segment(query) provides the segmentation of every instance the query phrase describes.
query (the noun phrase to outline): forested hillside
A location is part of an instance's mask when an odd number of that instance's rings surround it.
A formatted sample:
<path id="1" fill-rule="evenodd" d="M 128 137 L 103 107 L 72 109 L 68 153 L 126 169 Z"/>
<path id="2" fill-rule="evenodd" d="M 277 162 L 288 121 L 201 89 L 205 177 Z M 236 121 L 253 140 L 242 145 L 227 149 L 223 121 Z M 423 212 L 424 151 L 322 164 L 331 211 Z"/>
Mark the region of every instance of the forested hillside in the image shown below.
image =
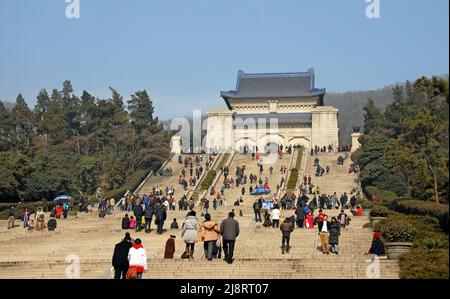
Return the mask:
<path id="1" fill-rule="evenodd" d="M 34 108 L 30 108 L 20 93 L 14 106 L 10 111 L 0 101 L 0 202 L 16 202 L 20 200 L 32 201 L 52 198 L 64 192 L 75 197 L 93 195 L 98 187 L 113 197 L 119 194 L 107 191 L 118 190 L 124 186 L 131 188 L 141 180 L 150 170 L 160 166 L 169 154 L 170 132 L 164 131 L 158 119 L 153 117 L 153 104 L 146 90 L 133 93 L 125 106 L 123 97 L 111 87 L 111 97 L 106 99 L 97 98 L 84 90 L 80 96 L 75 95 L 70 81 L 64 81 L 61 91 L 54 88 L 50 93 L 43 88 L 37 95 L 37 102 Z"/>

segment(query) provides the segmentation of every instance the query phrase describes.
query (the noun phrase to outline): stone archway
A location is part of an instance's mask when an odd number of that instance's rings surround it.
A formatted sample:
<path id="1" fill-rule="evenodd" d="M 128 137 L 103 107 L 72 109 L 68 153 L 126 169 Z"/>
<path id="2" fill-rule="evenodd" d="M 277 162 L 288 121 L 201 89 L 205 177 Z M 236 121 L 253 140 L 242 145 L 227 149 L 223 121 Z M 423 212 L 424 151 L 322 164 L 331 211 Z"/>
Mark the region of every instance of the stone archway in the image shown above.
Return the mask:
<path id="1" fill-rule="evenodd" d="M 247 146 L 249 150 L 252 150 L 253 147 L 256 147 L 257 143 L 256 142 L 253 138 L 249 138 L 243 137 L 245 138 L 238 138 L 235 143 L 235 150 L 238 151 L 242 148 L 242 147 Z"/>
<path id="2" fill-rule="evenodd" d="M 262 136 L 261 136 L 258 141 L 258 147 L 261 153 L 263 149 L 265 153 L 268 146 L 271 150 L 271 151 L 275 150 L 276 153 L 276 151 L 280 145 L 286 146 L 284 145 L 286 145 L 284 136 L 279 134 L 267 134 Z"/>

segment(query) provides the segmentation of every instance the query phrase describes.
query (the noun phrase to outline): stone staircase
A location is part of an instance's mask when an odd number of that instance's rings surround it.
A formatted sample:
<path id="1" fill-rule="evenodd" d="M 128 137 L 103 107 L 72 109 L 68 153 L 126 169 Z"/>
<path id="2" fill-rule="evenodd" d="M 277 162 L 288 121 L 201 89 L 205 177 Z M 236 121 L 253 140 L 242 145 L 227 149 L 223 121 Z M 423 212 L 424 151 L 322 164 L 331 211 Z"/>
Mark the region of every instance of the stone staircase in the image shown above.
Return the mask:
<path id="1" fill-rule="evenodd" d="M 350 158 L 350 153 L 346 152 L 334 152 L 332 153 L 320 153 L 318 156 L 308 156 L 308 160 L 305 171 L 306 176 L 310 175 L 312 179 L 312 185 L 320 187 L 320 193 L 331 195 L 336 192 L 338 196 L 345 192 L 349 194 L 353 188 L 358 188 L 358 176 L 354 173 L 349 174 L 348 171 L 352 162 Z M 319 164 L 324 168 L 328 165 L 331 169 L 329 174 L 325 174 L 321 177 L 316 177 L 315 174 L 316 167 L 313 166 L 316 157 L 319 159 Z M 336 161 L 339 156 L 344 156 L 344 165 L 337 165 Z M 303 174 L 300 178 L 303 180 Z"/>
<path id="2" fill-rule="evenodd" d="M 291 155 L 283 154 L 282 159 L 275 158 L 273 164 L 264 164 L 263 166 L 264 170 L 261 176 L 263 180 L 267 176 L 269 183 L 269 185 L 272 191 L 271 195 L 262 196 L 266 199 L 276 193 L 276 185 L 281 183 L 280 182 L 283 175 L 279 172 L 282 165 L 288 166 Z M 252 208 L 253 203 L 258 197 L 249 194 L 250 181 L 248 179 L 245 185 L 246 192 L 243 197 L 241 192 L 242 186 L 236 187 L 236 184 L 233 189 L 225 189 L 224 196 L 228 206 L 232 206 L 234 202 L 241 197 L 244 201 L 240 208 L 252 214 Z M 236 154 L 229 166 L 229 178 L 236 178 L 236 168 L 245 165 L 246 168 L 245 173 L 248 178 L 252 173 L 260 178 L 259 168 L 257 165 L 257 161 L 252 159 L 250 154 Z M 214 187 L 216 191 L 220 191 L 224 180 L 224 176 L 222 173 Z M 273 169 L 273 172 L 270 176 L 269 169 L 272 165 Z M 268 159 L 268 156 L 263 156 L 263 159 Z M 209 199 L 212 200 L 212 195 L 211 197 L 208 192 Z M 253 183 L 253 189 L 257 184 Z"/>
<path id="3" fill-rule="evenodd" d="M 186 175 L 185 179 L 188 180 L 190 176 L 189 167 L 184 168 L 184 164 L 178 163 L 178 155 L 172 155 L 160 169 L 165 169 L 171 167 L 173 171 L 173 176 L 162 176 L 153 174 L 146 179 L 146 181 L 134 192 L 141 195 L 146 194 L 151 194 L 153 186 L 159 186 L 164 192 L 165 186 L 173 187 L 175 191 L 175 198 L 178 200 L 181 196 L 194 189 L 194 186 L 188 186 L 188 190 L 184 190 L 183 186 L 178 183 L 179 176 L 182 174 L 182 170 L 185 169 Z M 202 161 L 198 167 L 202 166 L 204 170 L 202 174 L 206 173 L 206 164 Z M 194 159 L 196 155 L 189 155 Z M 194 170 L 196 166 L 194 161 Z M 195 177 L 195 172 L 193 174 Z"/>
<path id="4" fill-rule="evenodd" d="M 253 217 L 252 205 L 255 197 L 245 194 L 243 206 L 233 207 L 232 202 L 240 196 L 240 188 L 224 191 L 229 204 L 209 211 L 213 220 L 222 221 L 231 209 L 242 210 L 244 216 L 236 216 L 241 228 L 241 233 L 236 243 L 234 264 L 228 265 L 222 260 L 206 261 L 203 256 L 203 247 L 201 243 L 196 244 L 194 261 L 182 260 L 180 256 L 184 250 L 184 244 L 181 238 L 181 230 L 167 230 L 162 236 L 155 233 L 153 223 L 151 234 L 130 231 L 132 238 L 141 238 L 149 259 L 149 271 L 144 274 L 144 278 L 158 278 L 162 279 L 183 278 L 210 279 L 215 278 L 266 279 L 299 278 L 367 278 L 366 269 L 370 263 L 365 260 L 364 254 L 370 246 L 372 232 L 362 226 L 369 221 L 367 217 L 353 217 L 350 226 L 341 232 L 339 255 L 323 255 L 320 249 L 320 241 L 316 229 L 295 229 L 291 236 L 291 249 L 289 254 L 281 254 L 281 234 L 279 229 L 263 228 L 259 222 L 256 226 Z M 110 278 L 111 259 L 114 246 L 123 238 L 125 231 L 120 229 L 121 217 L 126 213 L 117 211 L 101 219 L 95 214 L 80 214 L 76 217 L 58 221 L 58 226 L 55 232 L 41 231 L 28 231 L 19 226 L 10 230 L 6 230 L 6 221 L 0 221 L 0 278 L 66 278 L 67 255 L 78 255 L 80 262 L 80 278 Z M 322 163 L 330 163 L 331 173 L 317 179 L 312 172 L 313 181 L 326 193 L 350 191 L 357 176 L 347 173 L 350 160 L 346 160 L 344 166 L 336 166 L 337 152 L 318 156 Z M 243 163 L 247 164 L 247 176 L 252 172 L 260 175 L 255 163 L 249 155 L 235 155 L 230 165 L 230 174 L 234 176 L 235 168 Z M 380 278 L 398 278 L 398 266 L 396 261 L 380 260 Z M 177 235 L 175 260 L 163 260 L 165 242 L 171 233 Z M 274 187 L 281 176 L 279 169 L 282 164 L 286 164 L 290 157 L 286 153 L 282 159 L 275 162 L 273 177 L 269 177 L 269 184 Z M 168 217 L 164 227 L 168 228 L 173 218 L 177 218 L 180 228 L 187 211 L 168 211 Z M 312 164 L 314 159 L 309 157 L 305 172 L 313 171 Z M 294 214 L 292 210 L 281 211 L 284 218 Z M 326 210 L 327 215 L 337 216 L 338 210 Z M 268 175 L 268 166 L 265 166 L 264 175 Z M 200 215 L 199 207 L 196 208 L 198 215 Z"/>

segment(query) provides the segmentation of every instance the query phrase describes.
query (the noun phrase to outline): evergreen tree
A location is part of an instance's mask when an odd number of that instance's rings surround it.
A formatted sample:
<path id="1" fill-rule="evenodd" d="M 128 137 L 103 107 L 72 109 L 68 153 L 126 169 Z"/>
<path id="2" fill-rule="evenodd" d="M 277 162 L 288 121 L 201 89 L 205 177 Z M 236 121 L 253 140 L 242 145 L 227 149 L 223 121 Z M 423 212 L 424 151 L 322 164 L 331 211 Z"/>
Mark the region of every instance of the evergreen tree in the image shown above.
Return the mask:
<path id="1" fill-rule="evenodd" d="M 11 147 L 11 142 L 10 135 L 12 127 L 11 124 L 11 117 L 9 112 L 4 105 L 2 101 L 0 101 L 0 151 L 5 151 L 10 149 Z"/>
<path id="2" fill-rule="evenodd" d="M 113 111 L 114 117 L 113 124 L 114 126 L 121 125 L 127 122 L 128 122 L 128 116 L 124 106 L 123 99 L 123 98 L 116 90 L 111 87 L 108 88 L 112 91 L 112 96 L 111 100 L 113 107 Z"/>
<path id="3" fill-rule="evenodd" d="M 147 129 L 153 132 L 158 130 L 158 120 L 153 118 L 154 109 L 153 104 L 146 90 L 138 91 L 134 94 L 131 95 L 131 100 L 128 101 L 128 108 L 132 122 L 137 132 L 141 132 L 142 130 Z"/>
<path id="4" fill-rule="evenodd" d="M 96 125 L 96 116 L 98 113 L 98 109 L 96 104 L 95 99 L 90 93 L 85 90 L 84 89 L 81 98 L 80 113 L 80 117 L 81 121 L 80 124 L 82 134 L 89 134 L 95 129 Z"/>
<path id="5" fill-rule="evenodd" d="M 73 135 L 78 135 L 80 130 L 81 115 L 80 106 L 80 99 L 73 94 L 73 90 L 71 82 L 68 80 L 63 81 L 63 88 L 61 92 L 62 109 L 67 120 L 70 128 Z"/>
<path id="6" fill-rule="evenodd" d="M 364 118 L 364 134 L 369 134 L 371 131 L 379 129 L 382 127 L 383 120 L 383 116 L 380 111 L 375 105 L 372 99 L 369 98 L 367 103 L 364 108 L 365 113 Z"/>
<path id="7" fill-rule="evenodd" d="M 48 94 L 46 90 L 45 89 L 41 89 L 38 94 L 36 98 L 38 99 L 34 108 L 34 117 L 35 121 L 38 126 L 38 133 L 43 133 L 41 127 L 42 122 L 44 119 L 44 115 L 48 110 L 48 106 L 50 102 L 50 99 Z"/>
<path id="8" fill-rule="evenodd" d="M 16 99 L 16 103 L 11 113 L 13 126 L 14 126 L 14 140 L 17 146 L 21 146 L 25 146 L 23 145 L 29 146 L 31 142 L 32 132 L 33 126 L 32 117 L 32 113 L 27 104 L 25 100 L 21 94 L 19 94 Z"/>
<path id="9" fill-rule="evenodd" d="M 392 104 L 387 107 L 384 114 L 385 122 L 384 126 L 388 131 L 389 136 L 396 136 L 401 133 L 401 123 L 404 116 L 405 110 L 404 112 L 405 106 L 405 99 L 403 89 L 401 86 L 397 85 L 393 88 L 393 98 L 394 100 Z"/>
<path id="10" fill-rule="evenodd" d="M 53 89 L 50 102 L 46 113 L 44 113 L 44 117 L 42 123 L 43 130 L 51 136 L 52 140 L 56 143 L 60 143 L 69 137 L 71 133 L 69 124 L 67 120 L 62 106 L 62 102 L 61 97 L 59 93 L 56 89 Z"/>

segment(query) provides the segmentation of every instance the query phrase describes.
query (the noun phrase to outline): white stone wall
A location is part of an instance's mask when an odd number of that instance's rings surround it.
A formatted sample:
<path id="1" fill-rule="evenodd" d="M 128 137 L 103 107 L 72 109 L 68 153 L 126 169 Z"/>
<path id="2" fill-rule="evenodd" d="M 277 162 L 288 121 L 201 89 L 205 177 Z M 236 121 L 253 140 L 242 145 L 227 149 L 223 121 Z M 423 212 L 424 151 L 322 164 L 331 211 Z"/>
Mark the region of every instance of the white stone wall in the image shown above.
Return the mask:
<path id="1" fill-rule="evenodd" d="M 352 143 L 351 152 L 354 152 L 361 147 L 361 145 L 358 139 L 363 134 L 359 133 L 352 133 L 351 135 L 352 139 Z"/>
<path id="2" fill-rule="evenodd" d="M 234 147 L 234 134 L 232 124 L 232 117 L 233 113 L 228 110 L 222 109 L 220 110 L 212 111 L 208 113 L 206 144 L 206 149 L 219 149 L 223 151 L 229 150 Z"/>
<path id="3" fill-rule="evenodd" d="M 316 145 L 321 147 L 331 145 L 335 146 L 335 147 L 339 145 L 338 136 L 338 126 L 337 121 L 338 109 L 330 106 L 321 106 L 317 107 L 311 111 L 312 115 L 312 133 L 311 131 L 312 140 L 311 145 L 316 147 Z"/>
<path id="4" fill-rule="evenodd" d="M 317 99 L 311 98 L 312 99 L 283 100 L 282 102 L 277 100 L 269 100 L 256 99 L 233 103 L 232 105 L 235 110 L 221 109 L 214 110 L 208 113 L 206 144 L 207 149 L 214 148 L 224 150 L 229 150 L 233 149 L 238 150 L 242 146 L 246 145 L 250 147 L 257 146 L 262 151 L 267 143 L 273 143 L 287 145 L 293 145 L 300 144 L 308 148 L 312 146 L 327 146 L 329 145 L 338 146 L 338 127 L 337 122 L 338 110 L 330 106 L 315 106 Z M 312 116 L 312 123 L 310 126 L 303 124 L 280 124 L 276 127 L 270 128 L 268 124 L 261 125 L 258 121 L 252 122 L 248 120 L 239 122 L 237 118 L 233 124 L 233 115 L 235 112 L 241 114 L 260 114 L 263 119 L 265 114 L 277 112 L 284 113 L 311 112 Z M 236 125 L 236 129 L 232 128 Z"/>
<path id="5" fill-rule="evenodd" d="M 264 114 L 276 112 L 281 113 L 295 113 L 310 112 L 316 107 L 319 100 L 318 97 L 313 97 L 309 98 L 271 99 L 272 100 L 264 99 L 245 99 L 245 102 L 238 99 L 229 99 L 230 104 L 235 112 L 241 114 L 252 114 L 259 113 Z"/>
<path id="6" fill-rule="evenodd" d="M 181 153 L 182 148 L 181 141 L 181 136 L 175 135 L 171 137 L 171 153 L 173 153 L 177 154 Z"/>

